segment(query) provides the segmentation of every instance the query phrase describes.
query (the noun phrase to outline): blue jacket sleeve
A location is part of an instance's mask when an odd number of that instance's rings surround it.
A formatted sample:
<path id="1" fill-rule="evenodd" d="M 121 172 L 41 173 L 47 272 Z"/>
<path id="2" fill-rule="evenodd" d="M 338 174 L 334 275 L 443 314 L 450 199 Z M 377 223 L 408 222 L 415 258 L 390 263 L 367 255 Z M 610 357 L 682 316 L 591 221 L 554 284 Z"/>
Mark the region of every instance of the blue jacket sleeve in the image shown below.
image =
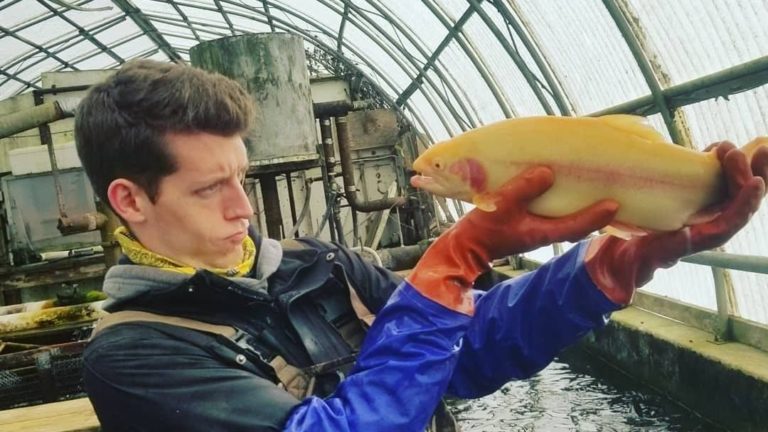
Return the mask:
<path id="1" fill-rule="evenodd" d="M 449 394 L 465 398 L 479 397 L 494 392 L 509 380 L 526 378 L 546 367 L 561 350 L 574 343 L 591 330 L 604 326 L 611 312 L 620 308 L 604 296 L 591 280 L 583 263 L 583 256 L 587 243 L 583 242 L 564 254 L 550 261 L 535 271 L 500 283 L 486 293 L 476 292 L 476 311 L 466 335 L 456 368 L 448 389 Z"/>
<path id="2" fill-rule="evenodd" d="M 471 317 L 450 310 L 424 297 L 405 281 L 398 288 L 378 315 L 367 335 L 353 371 L 329 398 L 323 399 L 314 397 L 306 399 L 292 411 L 285 427 L 285 431 L 333 431 L 337 432 L 356 431 L 423 431 L 447 387 L 457 360 L 462 340 Z"/>

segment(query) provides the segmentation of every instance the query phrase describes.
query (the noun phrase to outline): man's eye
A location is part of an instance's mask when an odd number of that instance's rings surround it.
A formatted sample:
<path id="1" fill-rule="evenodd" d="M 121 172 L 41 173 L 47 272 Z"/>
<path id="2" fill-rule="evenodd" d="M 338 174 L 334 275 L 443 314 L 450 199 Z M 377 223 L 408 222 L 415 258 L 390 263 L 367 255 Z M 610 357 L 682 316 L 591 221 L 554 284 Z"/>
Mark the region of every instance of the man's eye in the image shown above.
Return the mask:
<path id="1" fill-rule="evenodd" d="M 220 188 L 221 184 L 218 182 L 208 186 L 197 190 L 197 194 L 204 196 L 213 194 L 215 192 Z"/>

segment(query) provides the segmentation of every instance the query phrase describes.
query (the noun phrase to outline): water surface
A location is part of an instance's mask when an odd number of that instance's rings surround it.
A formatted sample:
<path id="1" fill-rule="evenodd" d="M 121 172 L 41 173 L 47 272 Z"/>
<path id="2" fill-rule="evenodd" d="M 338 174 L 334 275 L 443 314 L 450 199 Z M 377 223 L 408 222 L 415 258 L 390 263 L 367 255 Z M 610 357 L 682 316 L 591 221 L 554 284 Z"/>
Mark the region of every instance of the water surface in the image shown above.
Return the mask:
<path id="1" fill-rule="evenodd" d="M 495 393 L 480 399 L 451 401 L 452 411 L 456 414 L 463 432 L 582 431 L 608 432 L 619 431 L 677 431 L 684 432 L 712 431 L 721 432 L 726 430 L 711 423 L 677 404 L 663 395 L 620 373 L 609 365 L 593 358 L 587 359 L 585 354 L 570 350 L 540 373 L 528 380 L 511 382 Z"/>

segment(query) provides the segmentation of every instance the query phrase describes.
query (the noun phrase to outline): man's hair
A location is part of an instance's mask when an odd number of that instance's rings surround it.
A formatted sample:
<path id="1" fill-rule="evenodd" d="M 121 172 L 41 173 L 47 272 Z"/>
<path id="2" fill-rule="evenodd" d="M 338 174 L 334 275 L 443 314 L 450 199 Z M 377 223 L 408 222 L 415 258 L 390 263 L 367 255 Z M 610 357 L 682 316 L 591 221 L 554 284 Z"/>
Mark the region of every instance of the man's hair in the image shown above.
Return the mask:
<path id="1" fill-rule="evenodd" d="M 153 202 L 157 195 L 160 180 L 178 169 L 164 138 L 168 132 L 204 132 L 222 136 L 243 135 L 249 130 L 256 112 L 254 104 L 245 90 L 236 82 L 222 75 L 201 70 L 190 66 L 146 60 L 135 60 L 126 63 L 113 75 L 105 81 L 94 86 L 78 107 L 75 122 L 75 136 L 78 155 L 98 197 L 108 204 L 107 191 L 111 182 L 118 178 L 125 178 L 139 185 Z"/>

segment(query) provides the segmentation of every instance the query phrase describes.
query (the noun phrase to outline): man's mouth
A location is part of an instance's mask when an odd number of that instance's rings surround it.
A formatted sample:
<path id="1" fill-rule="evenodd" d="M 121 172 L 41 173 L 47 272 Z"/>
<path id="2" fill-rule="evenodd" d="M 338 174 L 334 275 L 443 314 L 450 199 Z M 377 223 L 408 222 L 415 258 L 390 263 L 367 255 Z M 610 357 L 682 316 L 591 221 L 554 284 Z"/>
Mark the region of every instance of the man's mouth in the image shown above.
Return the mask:
<path id="1" fill-rule="evenodd" d="M 240 231 L 226 237 L 227 240 L 236 241 L 240 241 L 244 239 L 247 234 L 247 231 Z"/>

